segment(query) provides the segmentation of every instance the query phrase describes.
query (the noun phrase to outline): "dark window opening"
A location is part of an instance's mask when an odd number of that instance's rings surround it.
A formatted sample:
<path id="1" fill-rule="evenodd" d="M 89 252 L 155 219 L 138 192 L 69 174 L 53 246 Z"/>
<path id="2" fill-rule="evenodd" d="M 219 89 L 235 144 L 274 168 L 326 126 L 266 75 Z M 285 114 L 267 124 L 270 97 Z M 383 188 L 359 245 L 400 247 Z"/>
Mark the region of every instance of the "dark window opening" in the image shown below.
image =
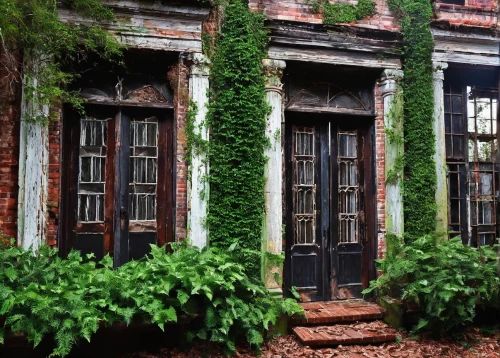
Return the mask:
<path id="1" fill-rule="evenodd" d="M 449 228 L 451 237 L 461 236 L 463 243 L 476 247 L 483 245 L 492 245 L 499 233 L 499 213 L 497 209 L 500 197 L 499 190 L 498 135 L 498 90 L 481 88 L 473 86 L 466 86 L 446 84 L 444 91 L 444 108 L 445 136 L 448 178 Z"/>

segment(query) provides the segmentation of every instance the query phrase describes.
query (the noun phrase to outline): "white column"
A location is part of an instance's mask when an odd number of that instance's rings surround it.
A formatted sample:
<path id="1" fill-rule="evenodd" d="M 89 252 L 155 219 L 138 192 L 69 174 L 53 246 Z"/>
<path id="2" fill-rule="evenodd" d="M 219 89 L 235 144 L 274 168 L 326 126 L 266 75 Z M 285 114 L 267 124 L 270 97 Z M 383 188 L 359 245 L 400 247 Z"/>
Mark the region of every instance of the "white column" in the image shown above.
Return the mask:
<path id="1" fill-rule="evenodd" d="M 21 108 L 19 174 L 18 211 L 18 244 L 26 249 L 31 247 L 33 251 L 37 250 L 41 244 L 45 242 L 46 207 L 48 176 L 48 130 L 46 124 L 37 122 L 33 119 L 40 116 L 48 116 L 49 110 L 47 105 L 42 106 L 35 103 L 32 98 L 37 96 L 26 93 L 27 89 L 35 91 L 38 84 L 35 73 L 33 79 L 25 76 L 23 82 L 23 91 Z"/>
<path id="2" fill-rule="evenodd" d="M 207 207 L 209 192 L 209 187 L 206 176 L 208 175 L 209 167 L 205 153 L 193 149 L 190 172 L 191 176 L 188 199 L 190 206 L 189 231 L 189 236 L 193 245 L 201 248 L 207 245 L 208 235 L 208 231 L 205 223 L 207 212 Z M 206 118 L 208 101 L 209 75 L 208 59 L 202 53 L 194 53 L 189 57 L 193 64 L 190 66 L 189 87 L 189 91 L 191 99 L 197 106 L 197 111 L 194 123 L 194 133 L 201 135 L 201 139 L 207 141 L 209 140 Z"/>
<path id="3" fill-rule="evenodd" d="M 435 148 L 435 153 L 434 158 L 436 165 L 436 169 L 437 181 L 435 198 L 437 207 L 436 230 L 439 233 L 446 233 L 448 229 L 448 203 L 447 172 L 446 157 L 445 136 L 444 113 L 444 95 L 443 91 L 444 71 L 448 66 L 448 63 L 438 62 L 433 62 L 434 71 L 433 75 L 434 91 L 434 120 Z"/>
<path id="4" fill-rule="evenodd" d="M 266 75 L 266 100 L 271 108 L 271 112 L 267 118 L 266 135 L 270 142 L 270 147 L 265 150 L 265 155 L 269 158 L 265 168 L 266 185 L 265 186 L 265 247 L 268 252 L 274 254 L 281 254 L 282 250 L 282 159 L 281 128 L 283 108 L 282 87 L 281 78 L 286 64 L 284 61 L 265 59 L 263 61 L 263 68 Z M 265 261 L 264 268 L 264 275 L 266 286 L 271 289 L 280 289 L 279 283 L 274 280 L 273 275 L 282 271 L 282 267 L 272 267 Z"/>
<path id="5" fill-rule="evenodd" d="M 401 160 L 404 152 L 403 133 L 403 119 L 397 117 L 403 115 L 393 108 L 395 95 L 398 89 L 398 79 L 402 78 L 403 72 L 399 70 L 384 70 L 379 84 L 384 103 L 384 126 L 392 133 L 385 136 L 385 168 L 386 178 L 390 175 L 397 178 L 387 181 L 386 188 L 386 232 L 400 236 L 404 233 L 404 228 L 403 198 L 401 185 L 403 178 L 403 168 L 398 166 L 398 160 Z"/>

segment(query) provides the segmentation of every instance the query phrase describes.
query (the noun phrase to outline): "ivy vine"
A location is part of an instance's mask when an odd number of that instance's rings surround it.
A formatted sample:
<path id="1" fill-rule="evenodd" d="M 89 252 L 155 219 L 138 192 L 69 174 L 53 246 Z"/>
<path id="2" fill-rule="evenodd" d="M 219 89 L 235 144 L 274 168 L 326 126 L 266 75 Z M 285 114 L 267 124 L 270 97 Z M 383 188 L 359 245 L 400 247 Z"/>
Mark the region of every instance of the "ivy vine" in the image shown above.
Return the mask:
<path id="1" fill-rule="evenodd" d="M 262 223 L 264 219 L 264 168 L 266 161 L 263 149 L 270 144 L 265 135 L 266 119 L 269 109 L 265 101 L 265 80 L 261 68 L 261 63 L 266 54 L 268 39 L 264 24 L 264 16 L 250 11 L 246 0 L 227 0 L 221 32 L 218 34 L 212 60 L 210 101 L 207 120 L 211 130 L 211 136 L 209 152 L 210 172 L 209 178 L 211 195 L 209 200 L 207 222 L 210 232 L 210 245 L 234 251 L 253 279 L 260 280 Z"/>
<path id="2" fill-rule="evenodd" d="M 349 3 L 330 3 L 329 0 L 319 0 L 312 3 L 312 13 L 316 14 L 321 13 L 323 14 L 323 23 L 331 25 L 339 23 L 348 23 L 357 21 L 373 15 L 376 13 L 375 6 L 376 8 L 376 3 L 371 0 L 358 0 L 358 4 L 354 5 Z"/>
<path id="3" fill-rule="evenodd" d="M 435 150 L 435 135 L 433 129 L 433 119 L 434 107 L 432 53 L 434 44 L 430 26 L 432 14 L 432 5 L 430 0 L 388 0 L 389 7 L 399 19 L 403 36 L 404 78 L 402 82 L 404 105 L 405 170 L 404 209 L 405 231 L 405 240 L 412 241 L 420 236 L 434 232 L 436 227 L 436 215 L 437 209 L 435 200 L 436 176 L 434 156 Z"/>
<path id="4" fill-rule="evenodd" d="M 34 104 L 32 113 L 25 113 L 26 119 L 45 123 L 49 118 L 41 112 L 39 108 L 63 101 L 71 103 L 81 110 L 82 100 L 78 97 L 78 93 L 65 90 L 66 85 L 72 81 L 77 74 L 64 70 L 69 64 L 87 57 L 89 53 L 96 53 L 101 57 L 107 60 L 119 61 L 122 53 L 122 46 L 106 31 L 95 25 L 72 25 L 62 22 L 58 14 L 56 0 L 1 0 L 0 5 L 0 54 L 3 54 L 5 60 L 0 62 L 0 66 L 10 74 L 14 73 L 14 78 L 21 78 L 20 74 L 24 74 L 24 93 L 28 100 Z M 111 10 L 103 6 L 100 0 L 63 0 L 63 4 L 68 6 L 82 16 L 98 21 L 109 21 L 114 19 L 114 15 Z M 24 60 L 21 66 L 17 66 L 16 54 L 22 54 Z"/>
<path id="5" fill-rule="evenodd" d="M 404 146 L 403 125 L 404 120 L 403 95 L 403 91 L 398 90 L 395 94 L 387 116 L 389 125 L 385 129 L 385 133 L 389 144 L 393 147 L 397 148 L 396 157 L 394 161 L 393 167 L 389 169 L 386 175 L 386 184 L 394 184 L 402 182 L 402 174 L 404 170 L 404 155 L 401 150 Z"/>

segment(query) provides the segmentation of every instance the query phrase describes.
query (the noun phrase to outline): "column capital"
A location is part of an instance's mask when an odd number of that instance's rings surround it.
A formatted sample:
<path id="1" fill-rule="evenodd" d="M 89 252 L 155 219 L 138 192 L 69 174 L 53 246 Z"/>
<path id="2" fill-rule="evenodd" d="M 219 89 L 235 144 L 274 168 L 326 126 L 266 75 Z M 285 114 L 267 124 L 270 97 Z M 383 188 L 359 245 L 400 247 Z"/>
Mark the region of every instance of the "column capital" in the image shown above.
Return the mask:
<path id="1" fill-rule="evenodd" d="M 444 72 L 442 72 L 448 68 L 448 63 L 435 61 L 434 63 L 433 61 L 433 76 L 434 80 L 437 80 L 444 81 Z"/>
<path id="2" fill-rule="evenodd" d="M 402 78 L 404 74 L 402 70 L 386 69 L 382 73 L 379 84 L 381 88 L 381 93 L 383 98 L 389 95 L 393 95 L 396 93 L 398 86 L 397 82 Z"/>
<path id="3" fill-rule="evenodd" d="M 210 61 L 204 54 L 200 53 L 191 53 L 188 55 L 188 59 L 191 63 L 190 68 L 190 76 L 209 76 L 209 67 Z"/>
<path id="4" fill-rule="evenodd" d="M 283 85 L 281 81 L 283 74 L 283 72 L 286 67 L 286 62 L 281 60 L 263 59 L 262 62 L 262 67 L 264 74 L 266 77 L 266 91 L 275 91 L 281 93 Z"/>

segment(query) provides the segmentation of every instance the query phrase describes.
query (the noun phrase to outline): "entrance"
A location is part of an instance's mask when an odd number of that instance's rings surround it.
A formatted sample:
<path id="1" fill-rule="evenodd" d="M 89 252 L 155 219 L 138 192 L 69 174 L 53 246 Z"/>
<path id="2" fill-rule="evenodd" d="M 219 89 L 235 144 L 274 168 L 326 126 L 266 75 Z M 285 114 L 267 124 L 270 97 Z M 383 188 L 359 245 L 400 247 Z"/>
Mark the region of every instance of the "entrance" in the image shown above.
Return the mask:
<path id="1" fill-rule="evenodd" d="M 309 115 L 306 121 L 302 116 L 290 114 L 287 118 L 286 135 L 286 244 L 285 285 L 287 290 L 295 286 L 304 301 L 312 301 L 336 299 L 361 298 L 361 291 L 366 288 L 370 279 L 374 278 L 375 202 L 373 156 L 373 119 L 354 117 L 325 119 L 325 115 Z"/>

